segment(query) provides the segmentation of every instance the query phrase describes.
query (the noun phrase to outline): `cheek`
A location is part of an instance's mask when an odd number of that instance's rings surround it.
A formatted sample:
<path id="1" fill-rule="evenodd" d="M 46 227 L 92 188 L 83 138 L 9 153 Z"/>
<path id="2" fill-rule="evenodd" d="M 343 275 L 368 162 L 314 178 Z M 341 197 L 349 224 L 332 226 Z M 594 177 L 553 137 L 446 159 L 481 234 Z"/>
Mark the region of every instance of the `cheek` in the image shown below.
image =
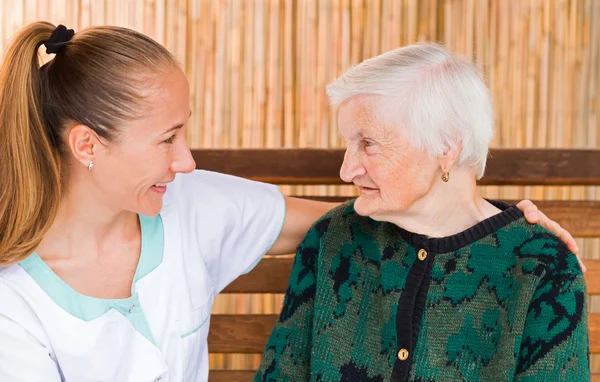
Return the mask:
<path id="1" fill-rule="evenodd" d="M 377 173 L 378 175 L 378 186 L 380 187 L 382 196 L 386 202 L 392 204 L 400 206 L 406 206 L 425 195 L 429 190 L 430 182 L 427 180 L 430 178 L 429 169 L 424 168 L 417 163 L 409 163 L 399 161 L 392 163 L 388 166 L 379 166 Z"/>

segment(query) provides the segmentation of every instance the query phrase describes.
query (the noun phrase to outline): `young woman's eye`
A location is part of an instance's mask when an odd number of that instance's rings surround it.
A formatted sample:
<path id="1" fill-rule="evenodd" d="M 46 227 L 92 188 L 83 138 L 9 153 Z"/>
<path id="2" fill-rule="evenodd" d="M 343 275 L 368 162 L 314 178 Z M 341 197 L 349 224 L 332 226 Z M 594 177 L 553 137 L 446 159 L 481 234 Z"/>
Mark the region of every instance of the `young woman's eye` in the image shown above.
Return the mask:
<path id="1" fill-rule="evenodd" d="M 164 141 L 165 143 L 172 144 L 176 136 L 175 134 L 173 135 Z"/>

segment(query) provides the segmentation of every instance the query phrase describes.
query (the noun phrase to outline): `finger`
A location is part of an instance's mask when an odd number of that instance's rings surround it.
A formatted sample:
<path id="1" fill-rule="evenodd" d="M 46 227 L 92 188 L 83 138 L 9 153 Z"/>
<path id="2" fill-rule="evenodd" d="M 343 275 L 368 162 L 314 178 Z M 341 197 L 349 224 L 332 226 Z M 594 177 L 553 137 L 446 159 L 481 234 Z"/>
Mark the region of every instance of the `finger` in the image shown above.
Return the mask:
<path id="1" fill-rule="evenodd" d="M 578 254 L 579 249 L 575 240 L 570 233 L 566 230 L 558 223 L 550 219 L 543 213 L 539 212 L 540 217 L 539 224 L 548 230 L 561 239 L 572 253 Z"/>
<path id="2" fill-rule="evenodd" d="M 527 200 L 523 200 L 516 205 L 521 210 L 525 217 L 528 222 L 532 224 L 538 223 L 540 219 L 539 211 L 536 205 L 532 201 L 525 199 Z"/>
<path id="3" fill-rule="evenodd" d="M 580 266 L 583 273 L 584 271 L 584 274 L 587 270 L 587 269 L 579 255 L 576 255 Z"/>

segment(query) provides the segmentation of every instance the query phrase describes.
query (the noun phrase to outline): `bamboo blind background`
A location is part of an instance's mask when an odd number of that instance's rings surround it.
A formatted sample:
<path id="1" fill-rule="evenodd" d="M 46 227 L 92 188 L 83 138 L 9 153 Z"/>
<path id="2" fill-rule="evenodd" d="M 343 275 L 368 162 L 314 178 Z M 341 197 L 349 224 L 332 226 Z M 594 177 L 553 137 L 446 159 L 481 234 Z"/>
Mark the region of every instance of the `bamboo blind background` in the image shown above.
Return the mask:
<path id="1" fill-rule="evenodd" d="M 130 27 L 150 36 L 166 46 L 179 58 L 191 84 L 192 117 L 188 131 L 191 148 L 302 147 L 343 147 L 337 134 L 335 112 L 328 105 L 323 87 L 350 66 L 387 50 L 417 41 L 436 40 L 455 51 L 472 57 L 485 75 L 495 102 L 496 128 L 494 147 L 555 147 L 600 148 L 598 104 L 600 89 L 600 1 L 595 0 L 162 0 L 0 0 L 0 51 L 4 50 L 8 38 L 24 25 L 35 20 L 47 20 L 79 31 L 87 26 L 109 24 Z M 487 187 L 481 191 L 488 197 L 550 199 L 600 199 L 597 187 L 541 187 Z M 232 296 L 219 296 L 213 313 L 278 313 L 282 296 Z M 261 357 L 249 355 L 211 355 L 212 367 L 243 368 L 255 366 Z M 288 187 L 283 192 L 296 193 L 352 195 L 353 190 L 342 186 Z M 578 243 L 584 258 L 600 258 L 599 239 L 579 239 Z M 600 360 L 593 359 L 593 371 L 600 372 Z M 593 311 L 600 312 L 600 301 L 591 301 Z"/>

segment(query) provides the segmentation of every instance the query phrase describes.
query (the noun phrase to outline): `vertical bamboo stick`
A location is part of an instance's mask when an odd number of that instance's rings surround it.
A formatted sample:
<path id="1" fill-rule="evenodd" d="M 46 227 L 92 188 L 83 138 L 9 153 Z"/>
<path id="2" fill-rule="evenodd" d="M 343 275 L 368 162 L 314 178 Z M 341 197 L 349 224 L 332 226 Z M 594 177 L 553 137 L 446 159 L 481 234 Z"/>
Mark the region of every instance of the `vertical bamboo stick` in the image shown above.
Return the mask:
<path id="1" fill-rule="evenodd" d="M 244 68 L 243 76 L 244 78 L 244 84 L 243 91 L 244 95 L 243 114 L 243 119 L 242 142 L 243 147 L 251 147 L 251 141 L 253 118 L 252 110 L 253 104 L 252 96 L 253 86 L 253 66 L 254 62 L 253 58 L 254 40 L 254 8 L 251 3 L 247 3 L 244 9 L 244 62 L 243 60 Z"/>
<path id="2" fill-rule="evenodd" d="M 156 27 L 155 34 L 155 39 L 160 43 L 164 45 L 166 44 L 166 32 L 165 27 L 167 24 L 166 12 L 165 5 L 164 1 L 157 0 L 155 3 L 155 23 Z"/>
<path id="3" fill-rule="evenodd" d="M 471 58 L 474 58 L 474 38 L 473 33 L 475 20 L 476 0 L 468 0 L 465 4 L 466 15 L 465 16 L 465 46 L 464 54 Z"/>
<path id="4" fill-rule="evenodd" d="M 214 102 L 215 62 L 215 25 L 214 21 L 217 11 L 217 0 L 208 1 L 209 6 L 207 10 L 207 14 L 203 21 L 207 24 L 206 29 L 208 33 L 206 38 L 207 46 L 206 44 L 205 57 L 206 68 L 205 75 L 203 116 L 202 147 L 213 147 L 214 117 Z"/>
<path id="5" fill-rule="evenodd" d="M 294 21 L 298 21 L 293 19 L 295 4 L 295 0 L 284 0 L 284 22 L 283 26 L 284 30 L 283 49 L 283 62 L 284 110 L 284 147 L 291 147 L 294 145 L 296 113 L 296 95 L 294 91 L 294 73 L 296 73 L 297 58 L 296 55 L 294 29 Z"/>
<path id="6" fill-rule="evenodd" d="M 391 27 L 391 0 L 382 0 L 380 10 L 379 8 L 378 16 L 380 20 L 380 24 L 378 28 L 380 32 L 380 41 L 379 39 L 380 52 L 388 51 L 393 49 L 390 43 L 391 37 L 390 31 Z"/>
<path id="7" fill-rule="evenodd" d="M 402 10 L 402 0 L 392 0 L 392 4 L 390 6 L 390 43 L 392 48 L 396 48 L 401 46 L 402 36 L 402 24 L 401 20 Z"/>
<path id="8" fill-rule="evenodd" d="M 281 18 L 280 11 L 280 6 L 277 0 L 269 0 L 269 27 L 266 35 L 269 40 L 268 59 L 268 66 L 266 66 L 267 81 L 266 116 L 266 128 L 267 134 L 266 141 L 267 147 L 281 147 L 282 143 L 282 84 L 281 59 L 282 57 L 280 37 L 281 36 L 280 23 Z"/>
<path id="9" fill-rule="evenodd" d="M 418 4 L 417 0 L 408 0 L 408 17 L 406 25 L 407 29 L 407 33 L 406 35 L 408 43 L 413 43 L 417 41 L 418 34 L 417 31 L 418 9 Z"/>
<path id="10" fill-rule="evenodd" d="M 254 39 L 255 37 L 253 73 L 254 77 L 253 111 L 254 113 L 252 133 L 252 147 L 263 147 L 265 143 L 264 133 L 265 127 L 265 55 L 266 38 L 265 36 L 266 26 L 265 15 L 266 5 L 265 7 L 266 0 L 254 1 Z"/>
<path id="11" fill-rule="evenodd" d="M 227 147 L 234 148 L 239 148 L 241 144 L 241 134 L 243 121 L 242 117 L 243 113 L 243 88 L 241 87 L 243 75 L 241 68 L 243 64 L 243 47 L 242 38 L 243 34 L 242 29 L 244 26 L 242 18 L 246 3 L 238 4 L 234 1 L 229 1 L 227 12 L 230 14 L 228 27 L 227 60 L 228 93 L 225 99 L 227 105 L 226 110 L 227 119 L 224 127 L 228 132 L 228 138 Z"/>
<path id="12" fill-rule="evenodd" d="M 452 4 L 449 2 L 444 2 L 444 28 L 443 43 L 446 48 L 452 50 L 452 44 L 453 38 L 452 33 Z"/>
<path id="13" fill-rule="evenodd" d="M 362 48 L 361 39 L 363 32 L 362 25 L 363 27 L 363 4 L 362 0 L 351 0 L 351 45 L 351 65 L 357 64 L 361 61 L 363 57 L 363 53 Z"/>

